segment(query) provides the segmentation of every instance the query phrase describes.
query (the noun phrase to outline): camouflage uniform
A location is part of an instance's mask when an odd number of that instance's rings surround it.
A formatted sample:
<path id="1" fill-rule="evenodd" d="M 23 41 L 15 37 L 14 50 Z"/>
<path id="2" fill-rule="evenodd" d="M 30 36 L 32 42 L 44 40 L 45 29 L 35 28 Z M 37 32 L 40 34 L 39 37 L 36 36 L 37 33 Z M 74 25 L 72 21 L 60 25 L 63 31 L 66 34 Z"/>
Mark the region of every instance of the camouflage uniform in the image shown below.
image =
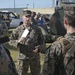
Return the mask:
<path id="1" fill-rule="evenodd" d="M 3 23 L 0 19 L 0 75 L 18 75 L 15 65 L 11 56 L 10 55 L 10 51 L 9 53 L 8 49 L 6 49 L 3 45 L 4 42 L 5 44 L 5 40 L 8 41 L 6 39 L 4 40 L 1 39 L 5 36 L 3 34 L 6 30 L 7 32 L 7 28 L 5 24 L 3 24 Z M 2 41 L 2 42 L 1 43 L 1 41 Z"/>
<path id="2" fill-rule="evenodd" d="M 28 35 L 27 36 L 24 40 L 20 46 L 19 46 L 18 46 L 18 44 L 17 40 L 18 42 L 18 40 L 22 35 L 24 30 L 27 29 L 22 25 L 20 26 L 14 30 L 11 36 L 11 39 L 10 44 L 15 46 L 18 47 L 16 46 L 20 47 L 19 48 L 20 50 L 19 56 L 18 60 L 19 58 L 18 65 L 18 69 L 19 75 L 27 75 L 27 72 L 30 65 L 31 74 L 34 75 L 39 75 L 40 73 L 40 68 L 41 70 L 40 64 L 40 60 L 39 51 L 38 53 L 35 53 L 31 50 L 35 50 L 33 49 L 38 48 L 40 52 L 40 50 L 42 45 L 44 41 L 43 36 L 41 31 L 38 27 L 34 25 L 29 25 L 31 26 L 27 28 L 29 31 Z M 15 45 L 14 43 L 15 41 Z"/>
<path id="3" fill-rule="evenodd" d="M 51 45 L 50 50 L 49 58 L 50 56 L 49 61 L 46 56 L 45 60 L 44 64 L 45 64 L 43 68 L 42 75 L 65 75 L 64 72 L 60 71 L 63 69 L 59 67 L 61 66 L 61 67 L 65 66 L 61 64 L 62 54 L 62 46 L 59 41 L 56 41 Z M 69 33 L 65 35 L 65 38 L 68 40 L 73 42 L 74 40 L 75 42 L 75 33 L 69 34 Z M 57 73 L 61 72 L 60 73 L 60 74 Z"/>
<path id="4" fill-rule="evenodd" d="M 15 64 L 14 64 L 9 52 L 4 46 L 0 44 L 0 75 L 18 75 L 17 71 L 15 67 Z"/>

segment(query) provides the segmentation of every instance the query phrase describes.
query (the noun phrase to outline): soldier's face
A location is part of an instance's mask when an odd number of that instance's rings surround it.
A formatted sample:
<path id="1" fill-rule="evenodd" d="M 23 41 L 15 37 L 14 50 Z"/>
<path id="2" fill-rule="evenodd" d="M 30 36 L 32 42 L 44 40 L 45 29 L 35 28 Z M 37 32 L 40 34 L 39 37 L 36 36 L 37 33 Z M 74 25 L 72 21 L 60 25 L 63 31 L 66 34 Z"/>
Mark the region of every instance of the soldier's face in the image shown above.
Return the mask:
<path id="1" fill-rule="evenodd" d="M 25 26 L 29 26 L 30 25 L 31 17 L 32 16 L 23 16 L 23 23 Z"/>

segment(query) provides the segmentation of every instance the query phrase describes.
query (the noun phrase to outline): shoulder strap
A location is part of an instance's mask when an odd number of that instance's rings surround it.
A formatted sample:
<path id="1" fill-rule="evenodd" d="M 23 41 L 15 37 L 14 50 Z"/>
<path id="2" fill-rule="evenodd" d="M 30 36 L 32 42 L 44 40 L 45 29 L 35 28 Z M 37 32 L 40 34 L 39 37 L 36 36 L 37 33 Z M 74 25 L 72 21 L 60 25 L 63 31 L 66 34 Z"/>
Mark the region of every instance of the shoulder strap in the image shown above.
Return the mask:
<path id="1" fill-rule="evenodd" d="M 63 37 L 60 37 L 56 40 L 59 41 L 62 47 L 62 51 L 63 57 L 65 55 L 67 51 L 71 48 L 74 43 L 75 42 L 71 42 L 67 40 L 67 39 Z"/>

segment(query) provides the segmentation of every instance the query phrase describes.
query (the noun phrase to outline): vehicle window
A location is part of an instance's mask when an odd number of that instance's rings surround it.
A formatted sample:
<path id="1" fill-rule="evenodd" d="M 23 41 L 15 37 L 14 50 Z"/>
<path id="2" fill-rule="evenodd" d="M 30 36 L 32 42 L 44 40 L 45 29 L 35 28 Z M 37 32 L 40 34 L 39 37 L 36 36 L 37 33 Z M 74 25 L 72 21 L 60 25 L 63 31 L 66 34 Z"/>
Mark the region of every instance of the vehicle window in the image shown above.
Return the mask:
<path id="1" fill-rule="evenodd" d="M 9 15 L 11 18 L 15 18 L 16 17 L 15 14 L 11 13 Z"/>

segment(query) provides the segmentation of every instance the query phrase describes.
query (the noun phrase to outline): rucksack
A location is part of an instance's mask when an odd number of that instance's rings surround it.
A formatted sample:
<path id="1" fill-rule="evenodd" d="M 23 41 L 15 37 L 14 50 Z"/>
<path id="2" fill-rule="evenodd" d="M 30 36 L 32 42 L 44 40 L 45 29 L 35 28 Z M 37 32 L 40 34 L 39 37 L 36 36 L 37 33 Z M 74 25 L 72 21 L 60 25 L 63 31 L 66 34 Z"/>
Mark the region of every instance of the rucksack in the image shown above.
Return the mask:
<path id="1" fill-rule="evenodd" d="M 63 37 L 60 37 L 56 40 L 61 44 L 62 48 L 62 56 L 61 54 L 62 57 L 59 65 L 57 66 L 56 64 L 55 68 L 56 66 L 55 70 L 55 73 L 52 75 L 75 75 L 75 42 L 73 41 L 74 42 L 67 40 L 69 39 L 67 39 Z M 50 64 L 50 48 L 51 44 L 46 50 L 46 54 L 43 66 L 42 74 L 45 75 L 50 75 L 49 71 L 50 69 L 49 62 Z"/>
<path id="2" fill-rule="evenodd" d="M 0 75 L 18 75 L 16 68 L 16 67 L 12 58 L 8 49 L 2 45 L 0 43 Z"/>
<path id="3" fill-rule="evenodd" d="M 64 58 L 60 61 L 62 62 L 61 65 L 63 64 L 63 68 L 62 69 L 60 65 L 60 67 L 61 73 L 58 75 L 75 75 L 75 41 L 70 41 L 67 39 L 63 37 L 59 37 L 57 40 L 59 41 L 62 47 L 62 58 Z M 65 71 L 62 71 L 63 70 Z M 63 72 L 65 73 L 62 73 Z"/>

